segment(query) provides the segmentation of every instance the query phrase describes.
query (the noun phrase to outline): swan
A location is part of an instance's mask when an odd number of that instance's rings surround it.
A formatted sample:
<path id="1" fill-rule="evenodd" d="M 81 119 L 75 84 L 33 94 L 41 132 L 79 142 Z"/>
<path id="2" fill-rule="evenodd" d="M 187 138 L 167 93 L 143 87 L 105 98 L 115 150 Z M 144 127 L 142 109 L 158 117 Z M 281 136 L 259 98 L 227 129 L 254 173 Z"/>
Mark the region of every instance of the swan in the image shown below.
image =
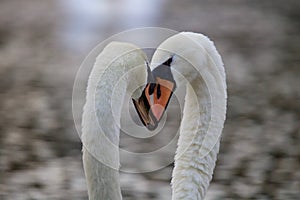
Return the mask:
<path id="1" fill-rule="evenodd" d="M 143 90 L 141 89 L 135 91 L 132 96 L 133 103 L 142 122 L 150 130 L 155 129 L 168 105 L 170 99 L 176 87 L 184 85 L 186 89 L 184 108 L 179 133 L 178 145 L 175 156 L 175 165 L 172 175 L 171 183 L 173 200 L 183 199 L 196 200 L 204 199 L 207 190 L 212 177 L 219 149 L 221 133 L 225 119 L 227 97 L 225 72 L 221 58 L 212 41 L 202 34 L 189 32 L 181 32 L 170 37 L 160 44 L 152 58 L 150 66 L 148 66 L 146 55 L 137 47 L 131 44 L 115 42 L 109 44 L 97 58 L 88 81 L 86 103 L 84 107 L 82 123 L 83 161 L 84 169 L 87 182 L 89 200 L 117 200 L 122 199 L 119 180 L 119 155 L 118 151 L 119 137 L 119 124 L 121 109 L 126 92 L 135 90 L 137 85 L 147 83 Z M 113 88 L 123 74 L 131 71 L 134 66 L 142 66 L 136 71 L 127 75 L 120 87 Z M 116 89 L 117 103 L 111 107 L 112 100 L 109 95 Z M 104 70 L 107 65 L 111 66 L 108 70 Z M 111 113 L 115 113 L 115 122 Z"/>

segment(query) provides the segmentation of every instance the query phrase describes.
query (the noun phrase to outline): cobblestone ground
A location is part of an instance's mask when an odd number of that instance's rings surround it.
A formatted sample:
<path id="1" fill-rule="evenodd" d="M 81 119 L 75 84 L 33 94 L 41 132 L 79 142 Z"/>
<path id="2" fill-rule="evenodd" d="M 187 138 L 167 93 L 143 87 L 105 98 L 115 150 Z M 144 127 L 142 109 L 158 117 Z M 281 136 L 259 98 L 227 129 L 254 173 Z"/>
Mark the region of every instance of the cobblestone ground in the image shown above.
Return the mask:
<path id="1" fill-rule="evenodd" d="M 260 1 L 232 0 L 224 1 L 220 0 L 202 1 L 191 0 L 183 1 L 166 1 L 157 8 L 158 12 L 153 16 L 149 15 L 143 26 L 159 26 L 179 30 L 189 30 L 209 35 L 215 42 L 224 60 L 228 77 L 228 112 L 215 174 L 207 196 L 209 200 L 226 199 L 277 199 L 281 200 L 300 199 L 300 128 L 299 124 L 300 114 L 300 58 L 300 16 L 299 12 L 300 4 L 298 0 L 270 0 Z M 91 48 L 106 36 L 132 26 L 125 23 L 124 18 L 114 19 L 108 23 L 87 25 L 85 21 L 80 25 L 80 21 L 70 21 L 71 11 L 59 1 L 18 0 L 1 0 L 0 5 L 0 173 L 0 199 L 87 199 L 86 187 L 81 162 L 81 144 L 74 127 L 71 109 L 72 86 L 76 71 L 80 63 Z M 171 193 L 169 184 L 171 176 L 172 165 L 156 172 L 141 174 L 121 174 L 122 192 L 125 200 L 142 199 L 170 199 Z M 121 145 L 136 148 L 130 138 L 122 137 Z M 161 138 L 147 141 L 146 149 L 161 142 Z M 73 31 L 74 23 L 77 24 L 79 31 Z M 175 107 L 171 105 L 169 113 L 175 112 Z M 166 131 L 172 132 L 173 125 Z"/>

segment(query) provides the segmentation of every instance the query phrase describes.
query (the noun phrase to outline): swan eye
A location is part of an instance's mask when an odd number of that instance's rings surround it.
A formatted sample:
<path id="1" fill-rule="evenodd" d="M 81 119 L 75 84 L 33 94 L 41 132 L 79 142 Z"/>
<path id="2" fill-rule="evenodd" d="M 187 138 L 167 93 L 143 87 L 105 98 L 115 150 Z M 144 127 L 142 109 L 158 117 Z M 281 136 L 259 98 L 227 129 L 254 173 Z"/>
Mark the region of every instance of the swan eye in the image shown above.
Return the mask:
<path id="1" fill-rule="evenodd" d="M 173 56 L 171 57 L 162 64 L 168 66 L 169 66 L 169 68 L 173 60 Z"/>

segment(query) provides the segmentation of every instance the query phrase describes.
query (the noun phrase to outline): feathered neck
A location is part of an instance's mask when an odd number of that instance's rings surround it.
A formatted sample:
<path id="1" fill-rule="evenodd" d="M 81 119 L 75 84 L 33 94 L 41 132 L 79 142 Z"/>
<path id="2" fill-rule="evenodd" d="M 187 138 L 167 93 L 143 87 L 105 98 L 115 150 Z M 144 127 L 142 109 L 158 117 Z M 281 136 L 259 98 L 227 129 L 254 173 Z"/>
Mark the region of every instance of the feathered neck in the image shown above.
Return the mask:
<path id="1" fill-rule="evenodd" d="M 205 194 L 212 178 L 220 142 L 220 137 L 225 118 L 226 108 L 226 88 L 224 67 L 220 56 L 216 50 L 212 42 L 206 37 L 200 34 L 190 33 L 180 33 L 166 40 L 159 46 L 152 59 L 153 66 L 157 63 L 161 63 L 168 57 L 173 56 L 173 61 L 171 64 L 171 69 L 174 75 L 177 85 L 183 84 L 187 84 L 187 86 L 183 116 L 175 159 L 175 166 L 172 176 L 172 200 L 185 199 L 204 199 Z"/>
<path id="2" fill-rule="evenodd" d="M 120 121 L 121 112 L 125 94 L 133 85 L 137 85 L 141 82 L 145 83 L 146 79 L 146 67 L 142 67 L 138 77 L 134 77 L 130 71 L 133 68 L 141 65 L 145 65 L 145 60 L 146 56 L 135 46 L 124 43 L 113 42 L 106 47 L 98 57 L 90 75 L 88 83 L 86 103 L 84 109 L 82 123 L 82 134 L 81 138 L 83 143 L 83 160 L 89 196 L 89 199 L 110 199 L 117 200 L 122 199 L 119 180 L 119 143 Z"/>

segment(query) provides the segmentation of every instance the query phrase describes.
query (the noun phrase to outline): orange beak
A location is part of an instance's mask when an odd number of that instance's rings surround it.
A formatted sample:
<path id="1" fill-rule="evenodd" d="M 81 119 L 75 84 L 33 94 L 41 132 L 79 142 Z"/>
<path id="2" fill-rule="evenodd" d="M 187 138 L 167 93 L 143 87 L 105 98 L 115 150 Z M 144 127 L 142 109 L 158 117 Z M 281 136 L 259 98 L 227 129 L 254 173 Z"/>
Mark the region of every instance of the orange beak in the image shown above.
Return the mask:
<path id="1" fill-rule="evenodd" d="M 137 112 L 141 120 L 146 127 L 150 130 L 154 130 L 158 125 L 164 113 L 167 108 L 168 104 L 173 92 L 175 84 L 173 82 L 157 77 L 156 79 L 156 83 L 148 83 L 144 89 L 140 98 L 137 100 L 132 99 Z"/>
<path id="2" fill-rule="evenodd" d="M 149 84 L 147 84 L 143 91 L 141 96 L 138 100 L 132 99 L 133 103 L 142 123 L 150 130 L 154 130 L 157 126 L 157 123 L 153 116 L 149 113 L 151 113 L 150 110 L 151 109 L 150 104 L 150 99 L 149 95 L 145 95 L 148 94 L 149 86 Z"/>
<path id="3" fill-rule="evenodd" d="M 157 76 L 156 81 L 157 83 L 154 92 L 154 104 L 151 105 L 151 111 L 158 122 L 160 121 L 164 113 L 167 108 L 168 104 L 173 92 L 174 87 L 174 83 L 173 83 L 170 81 L 162 79 L 158 77 Z"/>

